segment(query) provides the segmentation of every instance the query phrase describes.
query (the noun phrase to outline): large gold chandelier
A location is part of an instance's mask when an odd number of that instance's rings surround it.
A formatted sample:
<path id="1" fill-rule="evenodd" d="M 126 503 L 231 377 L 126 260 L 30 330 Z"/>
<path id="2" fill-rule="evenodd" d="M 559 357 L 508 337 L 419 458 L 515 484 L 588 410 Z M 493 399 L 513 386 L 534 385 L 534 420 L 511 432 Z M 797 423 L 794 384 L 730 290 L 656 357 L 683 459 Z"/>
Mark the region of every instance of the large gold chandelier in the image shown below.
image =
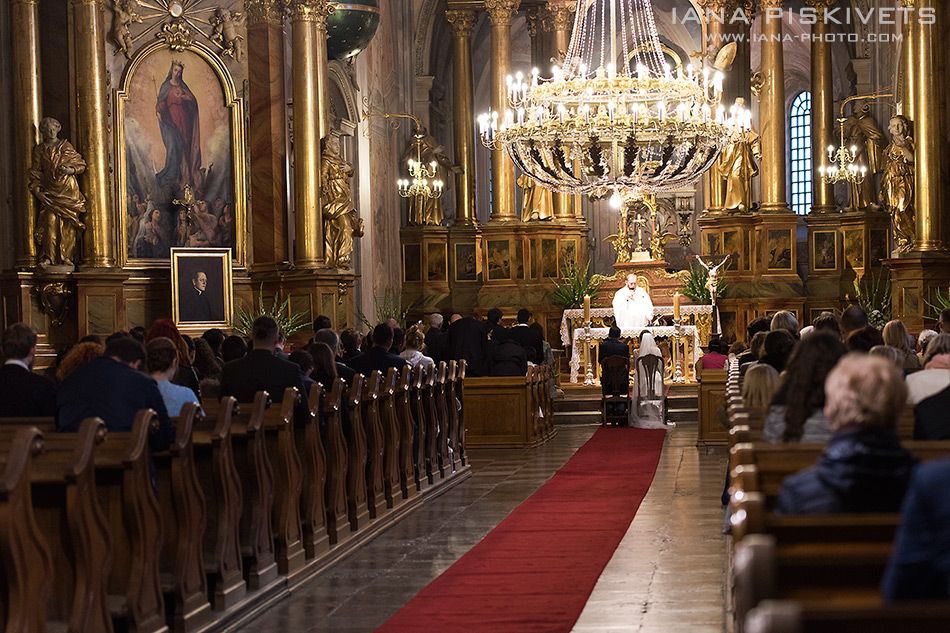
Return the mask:
<path id="1" fill-rule="evenodd" d="M 739 106 L 722 106 L 722 72 L 708 68 L 673 68 L 664 56 L 649 0 L 579 0 L 571 42 L 563 67 L 554 67 L 552 79 L 539 79 L 536 69 L 527 78 L 519 74 L 509 80 L 508 98 L 510 107 L 504 112 L 490 112 L 479 117 L 482 142 L 492 150 L 505 150 L 519 168 L 544 187 L 560 193 L 602 195 L 613 193 L 614 199 L 626 201 L 661 192 L 681 190 L 695 183 L 716 159 L 721 149 L 751 125 L 751 115 Z"/>

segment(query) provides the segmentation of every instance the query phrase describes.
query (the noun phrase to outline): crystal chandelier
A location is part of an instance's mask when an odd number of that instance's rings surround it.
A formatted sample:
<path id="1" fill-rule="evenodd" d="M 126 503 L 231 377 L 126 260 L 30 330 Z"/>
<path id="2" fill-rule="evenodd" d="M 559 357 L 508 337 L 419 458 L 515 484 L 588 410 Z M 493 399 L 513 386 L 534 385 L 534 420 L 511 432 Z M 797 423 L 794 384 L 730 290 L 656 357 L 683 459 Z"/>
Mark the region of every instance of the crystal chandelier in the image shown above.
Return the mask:
<path id="1" fill-rule="evenodd" d="M 844 127 L 846 119 L 842 118 L 839 122 L 841 129 L 841 143 L 837 150 L 832 146 L 828 146 L 828 157 L 829 165 L 823 165 L 819 167 L 819 173 L 824 183 L 829 184 L 835 184 L 841 182 L 860 184 L 865 180 L 867 170 L 866 166 L 855 164 L 857 157 L 857 146 L 852 146 L 846 149 Z"/>
<path id="2" fill-rule="evenodd" d="M 408 165 L 410 179 L 401 179 L 397 180 L 399 195 L 405 198 L 421 197 L 426 198 L 439 198 L 442 194 L 444 186 L 443 181 L 436 179 L 438 163 L 434 160 L 427 166 L 421 159 L 424 136 L 418 129 L 414 135 L 414 144 L 416 151 L 416 159 L 409 158 Z"/>
<path id="3" fill-rule="evenodd" d="M 601 196 L 611 192 L 625 203 L 657 193 L 681 190 L 695 183 L 716 159 L 721 149 L 751 126 L 751 114 L 736 105 L 728 109 L 721 103 L 723 74 L 710 68 L 677 68 L 675 73 L 664 57 L 649 0 L 579 0 L 571 42 L 563 67 L 555 67 L 551 79 L 540 79 L 536 70 L 526 78 L 519 74 L 509 80 L 508 99 L 510 108 L 503 112 L 489 112 L 478 119 L 483 143 L 492 150 L 505 150 L 519 168 L 544 187 L 562 193 Z"/>

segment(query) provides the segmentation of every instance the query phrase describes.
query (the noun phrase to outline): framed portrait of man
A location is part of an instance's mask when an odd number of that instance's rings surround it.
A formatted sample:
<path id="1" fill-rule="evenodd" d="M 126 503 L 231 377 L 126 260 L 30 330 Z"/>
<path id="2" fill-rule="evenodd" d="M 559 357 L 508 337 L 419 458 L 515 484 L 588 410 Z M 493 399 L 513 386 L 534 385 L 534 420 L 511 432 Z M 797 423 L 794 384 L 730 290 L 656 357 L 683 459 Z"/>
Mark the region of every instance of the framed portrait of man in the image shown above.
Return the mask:
<path id="1" fill-rule="evenodd" d="M 229 327 L 231 321 L 233 294 L 231 268 L 231 248 L 171 248 L 171 271 L 172 315 L 176 324 L 185 328 L 206 329 L 212 327 Z"/>

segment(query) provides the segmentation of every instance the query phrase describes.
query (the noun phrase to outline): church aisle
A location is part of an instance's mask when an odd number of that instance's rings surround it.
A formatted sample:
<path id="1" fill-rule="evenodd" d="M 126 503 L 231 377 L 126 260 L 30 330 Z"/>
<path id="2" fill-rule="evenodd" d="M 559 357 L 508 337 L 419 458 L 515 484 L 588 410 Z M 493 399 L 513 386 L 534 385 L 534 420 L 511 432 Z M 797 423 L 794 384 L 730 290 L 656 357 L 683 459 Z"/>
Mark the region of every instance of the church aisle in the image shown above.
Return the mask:
<path id="1" fill-rule="evenodd" d="M 680 423 L 669 433 L 652 484 L 624 538 L 605 569 L 572 633 L 719 633 L 725 630 L 727 539 L 721 533 L 722 514 L 720 502 L 727 460 L 725 448 L 715 449 L 709 453 L 696 447 L 697 427 L 695 422 Z"/>
<path id="2" fill-rule="evenodd" d="M 431 502 L 427 503 L 350 557 L 346 558 L 238 631 L 242 633 L 284 633 L 310 631 L 331 631 L 335 633 L 363 633 L 375 630 L 406 604 L 412 597 L 466 553 L 539 488 L 591 437 L 598 427 L 594 425 L 558 427 L 558 435 L 542 447 L 530 450 L 470 450 L 470 459 L 476 475 Z"/>

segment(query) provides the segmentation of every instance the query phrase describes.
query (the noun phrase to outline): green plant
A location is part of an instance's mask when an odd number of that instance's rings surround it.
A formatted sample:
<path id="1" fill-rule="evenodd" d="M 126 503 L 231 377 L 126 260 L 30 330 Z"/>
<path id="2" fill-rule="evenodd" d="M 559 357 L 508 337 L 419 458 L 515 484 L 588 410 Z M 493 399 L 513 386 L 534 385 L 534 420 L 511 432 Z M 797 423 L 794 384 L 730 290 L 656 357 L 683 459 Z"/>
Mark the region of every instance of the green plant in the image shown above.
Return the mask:
<path id="1" fill-rule="evenodd" d="M 891 283 L 888 270 L 881 269 L 872 273 L 862 281 L 855 279 L 854 286 L 856 293 L 855 301 L 867 313 L 869 323 L 880 330 L 891 319 Z"/>
<path id="2" fill-rule="evenodd" d="M 568 309 L 578 308 L 583 305 L 585 296 L 593 296 L 604 283 L 602 278 L 595 279 L 589 275 L 589 262 L 582 266 L 576 261 L 576 257 L 572 255 L 567 258 L 562 268 L 562 282 L 555 284 L 555 288 L 551 293 L 551 299 L 554 304 Z"/>
<path id="3" fill-rule="evenodd" d="M 706 268 L 702 266 L 696 266 L 690 264 L 689 270 L 684 272 L 682 276 L 684 284 L 682 294 L 694 301 L 701 304 L 710 303 L 711 297 L 707 285 L 709 274 Z M 716 285 L 717 291 L 717 297 L 722 297 L 727 284 L 725 280 L 725 275 L 731 266 L 731 262 L 722 269 L 718 276 Z"/>
<path id="4" fill-rule="evenodd" d="M 939 318 L 944 309 L 950 309 L 950 288 L 944 293 L 941 288 L 936 288 L 933 295 L 934 303 L 925 300 L 926 305 L 933 311 L 933 316 Z"/>
<path id="5" fill-rule="evenodd" d="M 261 316 L 270 316 L 276 321 L 278 326 L 288 337 L 306 326 L 309 322 L 305 313 L 295 313 L 290 310 L 289 298 L 278 304 L 279 295 L 275 294 L 272 305 L 268 311 L 264 309 L 265 302 L 262 283 L 260 287 L 257 310 L 254 309 L 253 303 L 250 311 L 246 311 L 239 305 L 236 311 L 236 323 L 235 330 L 244 336 L 250 337 L 254 321 Z"/>
<path id="6" fill-rule="evenodd" d="M 402 305 L 401 293 L 396 292 L 389 288 L 384 291 L 381 302 L 379 296 L 374 296 L 375 323 L 371 323 L 368 317 L 363 313 L 361 309 L 357 308 L 357 315 L 361 322 L 371 330 L 376 324 L 381 323 L 391 318 L 395 319 L 398 323 L 404 323 L 407 315 L 412 306 L 412 301 L 403 310 Z"/>

